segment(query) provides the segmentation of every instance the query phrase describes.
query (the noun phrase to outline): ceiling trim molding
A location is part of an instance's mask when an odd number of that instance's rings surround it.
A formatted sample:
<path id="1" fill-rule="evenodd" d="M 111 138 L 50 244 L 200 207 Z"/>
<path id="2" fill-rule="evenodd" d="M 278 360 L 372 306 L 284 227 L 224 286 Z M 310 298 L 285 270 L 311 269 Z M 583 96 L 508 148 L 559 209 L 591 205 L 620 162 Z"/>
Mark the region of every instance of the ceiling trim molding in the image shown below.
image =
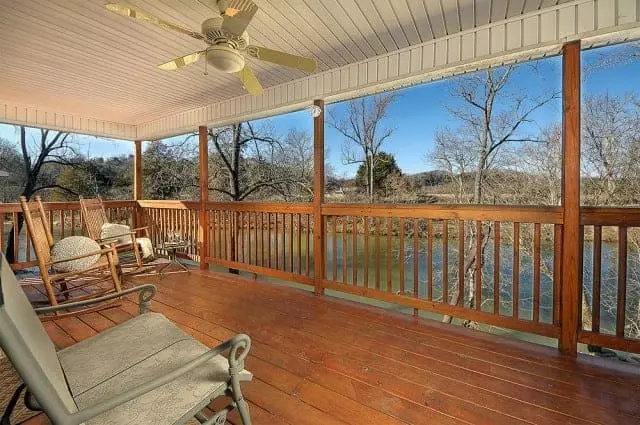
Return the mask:
<path id="1" fill-rule="evenodd" d="M 137 130 L 135 125 L 102 120 L 85 116 L 57 111 L 44 110 L 35 106 L 22 105 L 10 102 L 6 102 L 0 99 L 0 123 L 28 126 L 28 127 L 45 128 L 55 130 L 103 137 L 116 139 L 131 140 L 136 140 Z"/>
<path id="2" fill-rule="evenodd" d="M 563 43 L 578 39 L 595 38 L 601 44 L 609 42 L 610 37 L 624 30 L 628 31 L 638 28 L 639 12 L 636 0 L 575 0 L 434 40 L 309 76 L 287 83 L 267 88 L 261 96 L 245 95 L 138 125 L 138 136 L 144 140 L 152 140 L 191 132 L 200 125 L 217 126 L 271 116 L 300 109 L 310 105 L 315 98 L 323 98 L 328 103 L 425 82 L 475 70 L 559 53 Z M 591 47 L 594 43 L 584 43 Z"/>

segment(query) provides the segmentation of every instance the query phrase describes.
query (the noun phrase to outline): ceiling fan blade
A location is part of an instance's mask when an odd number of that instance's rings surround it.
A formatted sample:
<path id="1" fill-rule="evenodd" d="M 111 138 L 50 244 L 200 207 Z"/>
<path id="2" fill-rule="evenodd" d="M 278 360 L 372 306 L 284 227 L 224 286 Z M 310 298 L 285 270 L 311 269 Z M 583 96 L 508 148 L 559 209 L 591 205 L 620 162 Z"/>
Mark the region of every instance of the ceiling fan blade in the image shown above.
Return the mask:
<path id="1" fill-rule="evenodd" d="M 178 69 L 191 64 L 197 62 L 200 58 L 206 51 L 198 51 L 200 52 L 195 52 L 191 54 L 176 58 L 170 61 L 158 65 L 158 68 L 165 70 L 173 70 Z"/>
<path id="2" fill-rule="evenodd" d="M 263 89 L 260 83 L 251 69 L 246 64 L 243 69 L 235 74 L 238 76 L 238 77 L 242 82 L 246 91 L 252 95 L 259 95 L 263 93 Z"/>
<path id="3" fill-rule="evenodd" d="M 232 34 L 237 36 L 241 36 L 248 26 L 251 20 L 259 8 L 254 4 L 251 5 L 254 6 L 247 10 L 232 8 L 227 8 L 225 11 L 222 28 Z"/>
<path id="4" fill-rule="evenodd" d="M 105 5 L 106 9 L 117 14 L 134 19 L 139 22 L 147 22 L 187 35 L 200 40 L 204 39 L 202 34 L 161 19 L 145 12 L 117 4 L 110 3 Z"/>
<path id="5" fill-rule="evenodd" d="M 314 59 L 295 55 L 279 51 L 257 46 L 251 46 L 253 45 L 247 47 L 246 52 L 247 55 L 254 58 L 270 62 L 311 73 L 317 69 L 317 64 Z"/>
<path id="6" fill-rule="evenodd" d="M 253 15 L 258 8 L 252 0 L 227 0 L 227 8 L 225 12 L 227 14 L 232 14 L 230 15 L 237 13 L 233 11 L 245 11 L 252 12 Z"/>

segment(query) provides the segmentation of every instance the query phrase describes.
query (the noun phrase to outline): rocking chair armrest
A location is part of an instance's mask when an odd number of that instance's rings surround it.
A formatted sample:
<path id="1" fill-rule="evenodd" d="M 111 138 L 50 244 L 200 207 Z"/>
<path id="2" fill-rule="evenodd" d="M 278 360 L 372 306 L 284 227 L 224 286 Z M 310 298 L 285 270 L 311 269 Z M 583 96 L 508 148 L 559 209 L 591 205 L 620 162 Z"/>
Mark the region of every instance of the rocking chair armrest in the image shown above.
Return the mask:
<path id="1" fill-rule="evenodd" d="M 131 229 L 133 233 L 134 232 L 135 232 L 143 230 L 149 230 L 150 228 L 150 226 L 146 226 L 142 227 Z"/>
<path id="2" fill-rule="evenodd" d="M 247 335 L 239 334 L 204 353 L 180 367 L 173 370 L 165 375 L 157 377 L 141 384 L 111 399 L 100 402 L 70 415 L 73 424 L 80 424 L 105 412 L 141 396 L 162 386 L 174 380 L 200 366 L 215 357 L 228 350 L 232 350 L 229 357 L 229 371 L 231 375 L 232 385 L 239 385 L 238 374 L 244 369 L 244 360 L 250 348 L 250 339 Z M 237 350 L 242 347 L 243 351 L 236 359 Z"/>
<path id="3" fill-rule="evenodd" d="M 94 304 L 103 302 L 118 298 L 132 293 L 139 292 L 138 296 L 140 312 L 142 314 L 149 311 L 151 301 L 157 291 L 156 285 L 151 284 L 144 284 L 124 290 L 120 292 L 116 292 L 99 297 L 67 303 L 59 304 L 55 306 L 51 306 L 36 308 L 35 312 L 39 314 L 44 313 L 50 313 L 65 309 L 88 306 Z"/>
<path id="4" fill-rule="evenodd" d="M 101 243 L 110 243 L 117 242 L 118 238 L 125 236 L 131 236 L 135 239 L 135 232 L 136 231 L 132 230 L 130 232 L 114 235 L 102 238 L 98 238 L 97 237 L 96 242 Z"/>
<path id="5" fill-rule="evenodd" d="M 105 255 L 109 253 L 109 252 L 113 252 L 113 247 L 108 247 L 110 248 L 104 248 L 99 251 L 95 251 L 88 253 L 81 254 L 76 256 L 59 260 L 53 261 L 47 263 L 47 266 L 52 266 L 52 265 L 76 260 L 85 258 L 96 255 Z"/>

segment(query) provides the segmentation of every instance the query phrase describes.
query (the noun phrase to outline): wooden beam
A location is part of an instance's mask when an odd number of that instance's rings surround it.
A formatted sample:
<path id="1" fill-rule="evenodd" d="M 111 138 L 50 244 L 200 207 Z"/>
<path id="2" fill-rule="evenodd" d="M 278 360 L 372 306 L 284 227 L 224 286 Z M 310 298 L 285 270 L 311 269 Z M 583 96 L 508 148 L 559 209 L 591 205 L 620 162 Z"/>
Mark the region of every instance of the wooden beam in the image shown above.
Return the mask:
<path id="1" fill-rule="evenodd" d="M 135 143 L 134 162 L 134 181 L 133 194 L 134 200 L 138 200 L 143 199 L 142 186 L 142 141 L 136 139 Z"/>
<path id="2" fill-rule="evenodd" d="M 142 141 L 137 139 L 134 143 L 134 158 L 133 191 L 133 199 L 137 201 L 143 199 L 142 176 Z M 142 209 L 136 204 L 133 209 L 132 220 L 133 218 L 133 224 L 135 228 L 141 227 L 143 226 L 142 219 Z"/>
<path id="3" fill-rule="evenodd" d="M 209 257 L 209 235 L 208 214 L 206 209 L 206 205 L 208 201 L 208 132 L 206 126 L 199 126 L 198 130 L 199 136 L 199 174 L 200 196 L 199 227 L 199 239 L 200 269 L 205 270 L 209 268 L 205 258 Z"/>
<path id="4" fill-rule="evenodd" d="M 313 105 L 320 108 L 319 115 L 314 117 L 314 181 L 313 204 L 313 213 L 314 223 L 313 232 L 314 248 L 313 252 L 314 264 L 314 273 L 315 295 L 324 295 L 324 288 L 321 281 L 325 278 L 325 236 L 324 221 L 322 215 L 322 204 L 324 201 L 324 178 L 325 170 L 324 163 L 325 159 L 324 142 L 324 100 L 316 99 Z"/>
<path id="5" fill-rule="evenodd" d="M 577 356 L 577 344 L 581 310 L 580 293 L 581 289 L 580 272 L 582 265 L 579 260 L 581 256 L 580 235 L 580 110 L 581 49 L 580 41 L 574 41 L 564 45 L 563 50 L 563 152 L 562 197 L 563 219 L 564 226 L 562 248 L 561 328 L 561 333 L 559 341 L 559 348 L 562 353 L 573 356 Z"/>

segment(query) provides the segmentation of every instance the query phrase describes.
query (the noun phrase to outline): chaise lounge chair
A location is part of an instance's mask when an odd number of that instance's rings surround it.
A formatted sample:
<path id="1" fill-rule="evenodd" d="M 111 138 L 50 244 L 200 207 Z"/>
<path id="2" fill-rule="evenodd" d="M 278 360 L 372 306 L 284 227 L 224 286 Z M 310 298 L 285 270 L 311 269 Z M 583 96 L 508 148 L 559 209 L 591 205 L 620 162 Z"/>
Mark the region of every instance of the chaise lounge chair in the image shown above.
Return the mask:
<path id="1" fill-rule="evenodd" d="M 248 406 L 241 393 L 240 383 L 251 380 L 252 375 L 244 369 L 244 361 L 250 349 L 250 340 L 248 336 L 240 334 L 214 348 L 208 348 L 185 333 L 160 314 L 147 311 L 156 287 L 152 285 L 143 285 L 96 299 L 79 301 L 75 304 L 87 304 L 104 301 L 139 291 L 140 315 L 97 335 L 57 352 L 4 257 L 0 253 L 0 345 L 26 385 L 25 404 L 33 410 L 43 410 L 56 425 L 97 424 L 103 425 L 130 424 L 145 425 L 182 424 L 194 418 L 206 425 L 223 424 L 229 411 L 237 407 L 244 425 L 251 425 Z M 201 412 L 214 398 L 227 395 L 232 401 L 208 418 Z M 52 306 L 37 310 L 51 312 L 60 307 Z M 229 350 L 228 360 L 220 355 Z M 23 389 L 19 388 L 16 392 L 16 400 Z"/>

